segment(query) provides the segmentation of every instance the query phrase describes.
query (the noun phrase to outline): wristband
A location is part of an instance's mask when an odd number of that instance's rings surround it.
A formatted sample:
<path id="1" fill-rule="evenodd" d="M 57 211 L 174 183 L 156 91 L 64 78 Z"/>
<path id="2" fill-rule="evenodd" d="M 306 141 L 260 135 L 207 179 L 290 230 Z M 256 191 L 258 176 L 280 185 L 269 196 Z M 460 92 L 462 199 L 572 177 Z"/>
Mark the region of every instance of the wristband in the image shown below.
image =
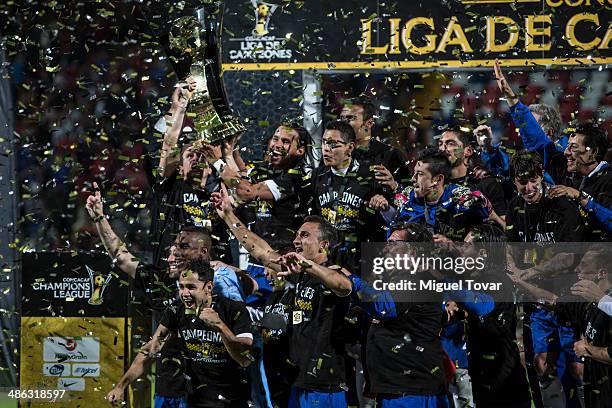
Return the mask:
<path id="1" fill-rule="evenodd" d="M 587 193 L 583 191 L 581 191 L 578 197 L 577 201 L 587 200 L 587 202 L 591 200 L 592 200 L 592 196 L 591 196 Z"/>
<path id="2" fill-rule="evenodd" d="M 96 217 L 91 218 L 94 223 L 98 223 L 99 222 L 103 219 L 104 219 L 104 215 L 100 215 Z"/>
<path id="3" fill-rule="evenodd" d="M 221 159 L 219 159 L 213 163 L 213 167 L 217 170 L 218 173 L 221 173 L 223 169 L 223 167 L 227 164 Z"/>

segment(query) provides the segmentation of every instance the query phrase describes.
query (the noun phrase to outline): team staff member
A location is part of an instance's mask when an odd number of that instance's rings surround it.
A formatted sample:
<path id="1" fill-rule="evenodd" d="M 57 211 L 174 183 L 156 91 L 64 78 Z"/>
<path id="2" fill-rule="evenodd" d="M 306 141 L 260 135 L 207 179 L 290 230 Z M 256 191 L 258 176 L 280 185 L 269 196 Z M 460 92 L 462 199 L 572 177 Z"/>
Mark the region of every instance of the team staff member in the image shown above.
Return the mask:
<path id="1" fill-rule="evenodd" d="M 328 251 L 335 239 L 335 231 L 323 218 L 314 216 L 307 217 L 297 232 L 293 244 L 295 251 L 282 256 L 272 248 L 261 238 L 247 228 L 235 215 L 226 192 L 223 188 L 220 193 L 213 194 L 213 200 L 220 216 L 252 257 L 259 260 L 261 264 L 272 269 L 280 274 L 285 267 L 288 272 L 297 274 L 295 293 L 291 309 L 290 348 L 290 360 L 299 372 L 294 380 L 289 404 L 290 408 L 299 407 L 347 408 L 344 390 L 346 381 L 345 373 L 344 352 L 345 342 L 338 332 L 341 328 L 348 309 L 351 290 L 350 281 L 336 269 L 328 267 Z"/>
<path id="2" fill-rule="evenodd" d="M 513 91 L 503 73 L 499 62 L 495 61 L 494 70 L 499 88 L 509 105 L 512 118 L 514 123 L 518 129 L 524 146 L 526 150 L 537 153 L 541 156 L 545 172 L 544 176 L 547 183 L 551 184 L 564 183 L 567 175 L 566 166 L 562 154 L 567 144 L 567 137 L 561 137 L 562 123 L 559 112 L 548 105 L 532 105 L 528 107 L 522 103 Z"/>
<path id="3" fill-rule="evenodd" d="M 335 259 L 337 263 L 350 269 L 356 273 L 359 271 L 359 263 L 360 243 L 369 241 L 382 231 L 384 221 L 377 210 L 388 210 L 388 202 L 378 191 L 374 178 L 368 167 L 352 157 L 355 146 L 355 134 L 351 126 L 342 121 L 334 121 L 326 124 L 325 131 L 322 138 L 322 150 L 323 164 L 312 172 L 310 189 L 312 200 L 310 204 L 312 214 L 322 216 L 339 232 L 339 244 Z"/>

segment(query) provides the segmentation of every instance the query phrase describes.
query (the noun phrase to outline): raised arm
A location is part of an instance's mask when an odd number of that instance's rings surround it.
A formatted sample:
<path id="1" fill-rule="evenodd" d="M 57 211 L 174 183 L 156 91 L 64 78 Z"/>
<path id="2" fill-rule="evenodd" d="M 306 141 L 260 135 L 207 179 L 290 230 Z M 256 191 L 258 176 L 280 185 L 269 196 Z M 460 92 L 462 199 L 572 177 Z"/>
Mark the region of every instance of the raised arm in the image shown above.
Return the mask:
<path id="1" fill-rule="evenodd" d="M 128 250 L 126 246 L 116 234 L 113 230 L 110 224 L 104 215 L 103 210 L 103 205 L 100 191 L 96 182 L 93 185 L 95 190 L 94 195 L 90 195 L 87 199 L 86 208 L 92 220 L 95 224 L 98 234 L 107 252 L 115 264 L 124 272 L 132 278 L 135 278 L 136 269 L 139 262 Z"/>
<path id="2" fill-rule="evenodd" d="M 495 75 L 499 89 L 504 95 L 510 107 L 511 115 L 515 124 L 518 129 L 525 148 L 530 151 L 540 151 L 553 142 L 545 133 L 527 106 L 521 103 L 519 99 L 515 94 L 506 79 L 501 68 L 500 62 L 496 60 L 494 67 Z"/>
<path id="3" fill-rule="evenodd" d="M 280 255 L 264 240 L 256 234 L 249 230 L 245 224 L 236 216 L 232 208 L 226 188 L 222 184 L 220 192 L 216 192 L 212 194 L 211 199 L 221 219 L 225 222 L 239 242 L 249 253 L 253 257 L 258 259 L 263 265 L 268 267 L 277 271 L 281 271 L 281 266 L 278 262 Z"/>
<path id="4" fill-rule="evenodd" d="M 177 146 L 179 137 L 182 130 L 187 105 L 195 88 L 195 82 L 191 77 L 187 77 L 187 84 L 181 84 L 173 91 L 171 108 L 166 118 L 167 128 L 164 136 L 160 153 L 160 160 L 158 168 L 160 177 L 165 178 L 169 177 L 177 168 L 180 158 L 180 152 Z"/>
<path id="5" fill-rule="evenodd" d="M 106 396 L 106 400 L 112 403 L 120 401 L 123 394 L 127 387 L 146 372 L 148 363 L 150 362 L 154 355 L 160 351 L 163 346 L 164 340 L 167 336 L 169 332 L 167 328 L 160 324 L 158 327 L 151 340 L 141 348 L 127 371 L 116 385 Z"/>
<path id="6" fill-rule="evenodd" d="M 278 276 L 286 276 L 295 273 L 305 272 L 315 277 L 338 296 L 343 297 L 350 295 L 352 288 L 352 283 L 342 271 L 338 269 L 334 269 L 318 264 L 314 261 L 308 260 L 298 253 L 292 252 L 285 255 L 281 259 L 281 263 L 287 267 L 287 271 L 278 272 Z"/>

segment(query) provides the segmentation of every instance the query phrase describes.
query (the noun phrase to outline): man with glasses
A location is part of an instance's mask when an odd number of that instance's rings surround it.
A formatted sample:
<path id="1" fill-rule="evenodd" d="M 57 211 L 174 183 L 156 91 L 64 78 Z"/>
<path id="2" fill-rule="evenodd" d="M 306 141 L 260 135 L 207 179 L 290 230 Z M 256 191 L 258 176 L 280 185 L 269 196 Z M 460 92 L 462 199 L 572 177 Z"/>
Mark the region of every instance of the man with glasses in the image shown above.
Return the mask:
<path id="1" fill-rule="evenodd" d="M 568 145 L 564 153 L 567 161 L 567 171 L 576 174 L 576 183 L 572 186 L 557 185 L 550 190 L 550 197 L 566 196 L 575 201 L 588 216 L 587 241 L 594 242 L 610 239 L 612 231 L 612 172 L 608 163 L 605 159 L 609 144 L 606 135 L 598 128 L 588 123 L 577 127 L 574 133 L 570 136 Z"/>
<path id="2" fill-rule="evenodd" d="M 352 127 L 342 120 L 327 123 L 322 139 L 322 154 L 323 162 L 312 174 L 310 187 L 312 200 L 309 206 L 313 214 L 323 216 L 339 233 L 339 241 L 335 262 L 346 267 L 355 273 L 359 271 L 359 259 L 360 243 L 369 241 L 383 228 L 384 221 L 377 211 L 389 209 L 388 201 L 379 193 L 381 191 L 368 167 L 352 157 L 356 142 L 356 137 Z"/>

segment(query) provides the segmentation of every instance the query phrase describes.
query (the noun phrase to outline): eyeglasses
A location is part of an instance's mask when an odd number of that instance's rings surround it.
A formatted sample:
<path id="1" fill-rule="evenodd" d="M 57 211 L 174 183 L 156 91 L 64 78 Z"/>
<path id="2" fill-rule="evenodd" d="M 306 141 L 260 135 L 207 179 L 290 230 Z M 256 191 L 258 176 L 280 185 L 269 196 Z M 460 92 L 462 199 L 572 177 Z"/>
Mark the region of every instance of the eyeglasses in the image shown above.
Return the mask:
<path id="1" fill-rule="evenodd" d="M 343 141 L 331 140 L 327 139 L 323 139 L 322 142 L 322 146 L 324 147 L 326 146 L 330 148 L 330 149 L 334 149 L 343 145 L 347 145 L 348 143 Z"/>
<path id="2" fill-rule="evenodd" d="M 338 119 L 344 121 L 349 122 L 356 119 L 357 117 L 354 115 L 340 115 Z"/>

